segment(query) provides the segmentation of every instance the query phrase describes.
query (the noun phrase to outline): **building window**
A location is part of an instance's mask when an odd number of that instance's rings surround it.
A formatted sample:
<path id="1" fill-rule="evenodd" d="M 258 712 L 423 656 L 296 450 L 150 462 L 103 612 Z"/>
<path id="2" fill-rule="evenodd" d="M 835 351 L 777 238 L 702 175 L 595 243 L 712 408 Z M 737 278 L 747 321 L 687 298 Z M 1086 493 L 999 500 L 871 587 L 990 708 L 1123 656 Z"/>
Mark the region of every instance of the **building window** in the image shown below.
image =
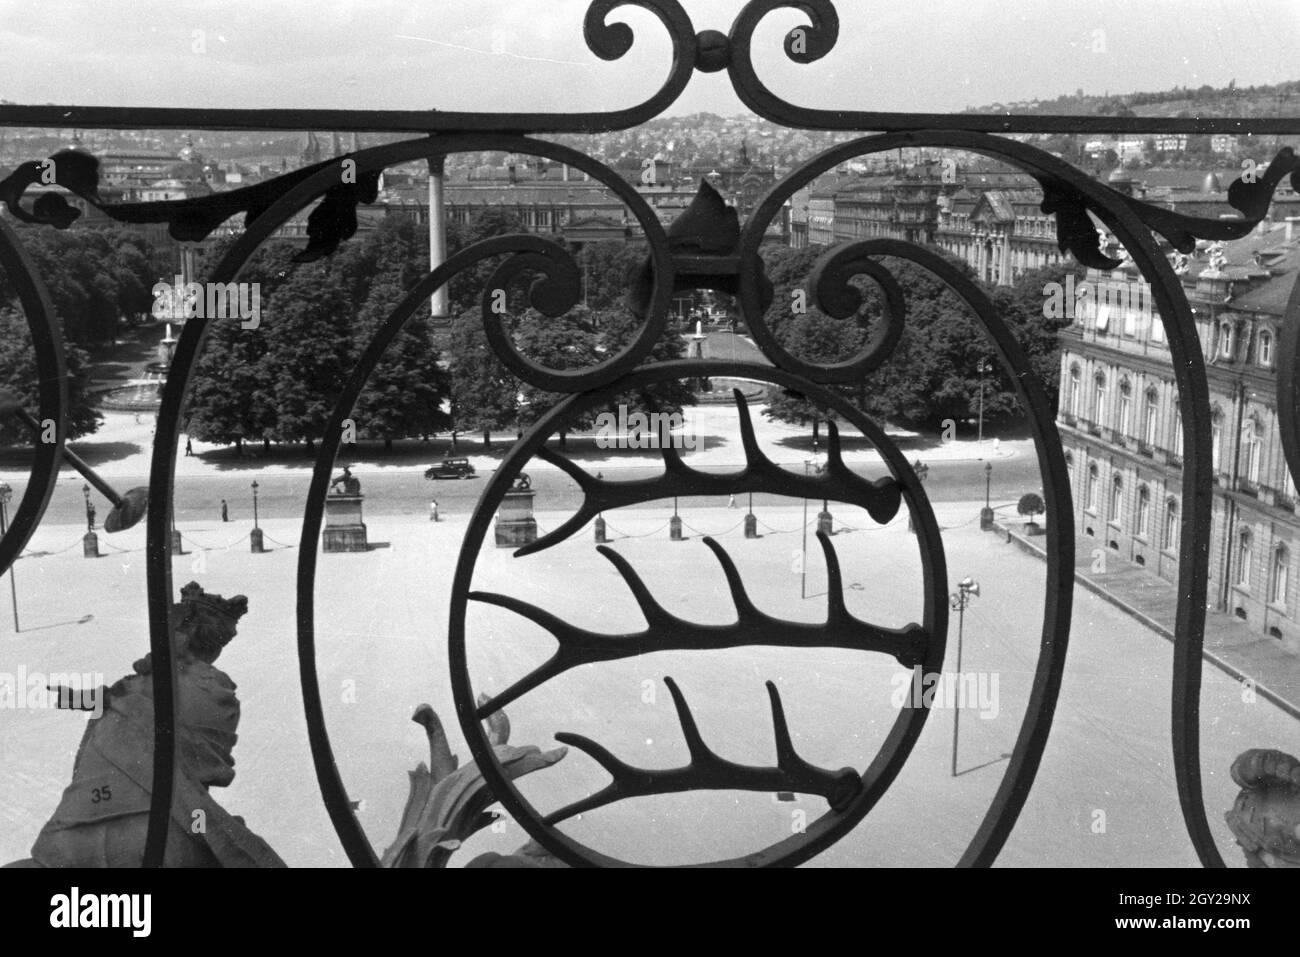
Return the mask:
<path id="1" fill-rule="evenodd" d="M 1220 324 L 1219 331 L 1219 350 L 1221 358 L 1232 358 L 1232 327 L 1230 323 L 1225 321 Z"/>
<path id="2" fill-rule="evenodd" d="M 1222 439 L 1222 412 L 1216 408 L 1212 414 L 1211 445 L 1212 469 L 1217 474 L 1221 471 L 1220 466 Z"/>
<path id="3" fill-rule="evenodd" d="M 1175 402 L 1173 413 L 1173 424 L 1172 449 L 1174 455 L 1181 458 L 1183 454 L 1183 427 L 1181 415 L 1181 410 Z"/>
<path id="4" fill-rule="evenodd" d="M 1104 423 L 1105 417 L 1106 391 L 1106 382 L 1103 374 L 1098 373 L 1095 378 L 1095 391 L 1094 412 L 1093 421 L 1099 425 Z"/>
<path id="5" fill-rule="evenodd" d="M 1123 487 L 1121 478 L 1117 473 L 1113 480 L 1111 493 L 1110 510 L 1110 521 L 1117 525 L 1121 524 L 1122 497 Z"/>
<path id="6" fill-rule="evenodd" d="M 1146 537 L 1149 533 L 1150 494 L 1148 488 L 1144 486 L 1139 489 L 1138 496 L 1137 521 L 1136 535 Z"/>
<path id="7" fill-rule="evenodd" d="M 1079 411 L 1081 384 L 1081 375 L 1079 366 L 1076 364 L 1071 367 L 1070 374 L 1069 399 L 1069 413 L 1077 417 Z"/>
<path id="8" fill-rule="evenodd" d="M 1272 357 L 1273 341 L 1272 334 L 1266 330 L 1262 330 L 1259 334 L 1258 357 L 1259 364 L 1266 367 L 1271 366 L 1272 362 Z"/>
<path id="9" fill-rule="evenodd" d="M 1279 545 L 1274 551 L 1270 592 L 1270 599 L 1274 604 L 1286 605 L 1289 571 L 1289 552 L 1285 546 Z"/>
<path id="10" fill-rule="evenodd" d="M 1120 382 L 1119 393 L 1118 421 L 1115 426 L 1121 435 L 1128 435 L 1130 427 L 1131 405 L 1131 385 L 1126 379 Z"/>
<path id="11" fill-rule="evenodd" d="M 1240 534 L 1238 545 L 1237 564 L 1237 584 L 1244 588 L 1249 588 L 1251 575 L 1252 545 L 1252 539 L 1249 531 L 1243 530 Z"/>
<path id="12" fill-rule="evenodd" d="M 1171 551 L 1176 550 L 1178 545 L 1178 507 L 1175 500 L 1171 499 L 1166 503 L 1164 537 L 1164 549 Z"/>
<path id="13" fill-rule="evenodd" d="M 1243 476 L 1250 484 L 1258 484 L 1259 478 L 1261 444 L 1257 424 L 1252 420 L 1247 420 L 1243 426 Z"/>
<path id="14" fill-rule="evenodd" d="M 1156 445 L 1159 396 L 1154 388 L 1146 392 L 1146 399 L 1143 436 L 1147 445 L 1152 446 Z"/>
<path id="15" fill-rule="evenodd" d="M 1098 509 L 1098 497 L 1099 477 L 1098 468 L 1095 464 L 1089 466 L 1087 484 L 1086 496 L 1087 508 L 1095 513 Z"/>

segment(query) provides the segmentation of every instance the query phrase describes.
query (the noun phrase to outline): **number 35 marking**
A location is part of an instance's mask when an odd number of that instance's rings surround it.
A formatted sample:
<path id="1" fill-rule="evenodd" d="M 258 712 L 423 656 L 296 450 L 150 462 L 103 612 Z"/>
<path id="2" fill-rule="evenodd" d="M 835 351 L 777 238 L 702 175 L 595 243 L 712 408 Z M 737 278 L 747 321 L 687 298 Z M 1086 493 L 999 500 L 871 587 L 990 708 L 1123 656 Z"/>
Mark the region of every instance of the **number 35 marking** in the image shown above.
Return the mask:
<path id="1" fill-rule="evenodd" d="M 111 788 L 108 784 L 104 786 L 93 788 L 92 791 L 91 803 L 95 804 L 110 801 L 112 797 L 111 792 Z"/>

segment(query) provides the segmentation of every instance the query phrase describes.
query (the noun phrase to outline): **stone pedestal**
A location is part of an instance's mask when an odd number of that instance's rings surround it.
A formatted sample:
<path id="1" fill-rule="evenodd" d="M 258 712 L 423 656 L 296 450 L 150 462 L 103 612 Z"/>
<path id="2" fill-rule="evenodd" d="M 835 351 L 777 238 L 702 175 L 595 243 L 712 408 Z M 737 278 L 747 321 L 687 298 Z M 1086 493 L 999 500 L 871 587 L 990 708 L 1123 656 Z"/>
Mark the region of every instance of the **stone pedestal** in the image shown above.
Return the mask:
<path id="1" fill-rule="evenodd" d="M 264 552 L 263 537 L 263 531 L 259 528 L 254 528 L 250 533 L 250 550 L 252 553 L 259 554 Z"/>
<path id="2" fill-rule="evenodd" d="M 329 494 L 325 500 L 325 521 L 323 548 L 324 552 L 361 552 L 369 549 L 365 524 L 362 520 L 362 504 L 364 497 L 359 494 Z"/>
<path id="3" fill-rule="evenodd" d="M 818 522 L 817 531 L 828 536 L 833 535 L 833 522 L 831 513 L 824 511 L 818 514 Z"/>
<path id="4" fill-rule="evenodd" d="M 83 556 L 87 558 L 96 558 L 100 557 L 98 550 L 98 540 L 95 531 L 87 531 L 83 537 Z"/>
<path id="5" fill-rule="evenodd" d="M 184 555 L 181 535 L 178 530 L 172 529 L 169 535 L 170 555 Z"/>
<path id="6" fill-rule="evenodd" d="M 758 537 L 757 530 L 757 524 L 756 515 L 749 513 L 745 516 L 744 523 L 744 537 L 748 539 L 753 539 Z"/>
<path id="7" fill-rule="evenodd" d="M 670 530 L 670 539 L 673 541 L 679 541 L 683 540 L 682 531 L 682 523 L 679 515 L 675 515 L 670 518 L 669 528 Z"/>
<path id="8" fill-rule="evenodd" d="M 980 515 L 980 527 L 982 531 L 986 531 L 992 528 L 994 521 L 994 511 L 990 508 L 981 508 Z"/>
<path id="9" fill-rule="evenodd" d="M 607 543 L 606 523 L 603 518 L 598 516 L 595 520 L 594 527 L 595 541 L 600 544 Z"/>
<path id="10" fill-rule="evenodd" d="M 512 489 L 505 494 L 497 514 L 495 525 L 495 538 L 497 547 L 519 547 L 537 541 L 537 527 L 533 512 L 534 491 L 524 489 Z"/>

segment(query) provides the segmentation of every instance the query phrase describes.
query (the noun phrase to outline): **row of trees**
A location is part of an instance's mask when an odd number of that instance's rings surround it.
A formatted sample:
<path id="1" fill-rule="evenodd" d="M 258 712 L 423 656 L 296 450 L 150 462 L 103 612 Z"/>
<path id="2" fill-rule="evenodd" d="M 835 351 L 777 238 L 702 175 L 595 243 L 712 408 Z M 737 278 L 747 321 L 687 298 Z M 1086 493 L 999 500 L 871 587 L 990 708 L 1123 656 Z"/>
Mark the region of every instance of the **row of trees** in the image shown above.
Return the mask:
<path id="1" fill-rule="evenodd" d="M 264 317 L 257 329 L 244 329 L 239 321 L 215 320 L 198 364 L 187 410 L 188 430 L 195 438 L 224 444 L 306 442 L 319 438 L 343 384 L 380 325 L 428 269 L 428 235 L 411 223 L 392 219 L 319 262 L 297 265 L 295 244 L 272 244 L 253 257 L 240 281 L 259 283 Z M 479 300 L 500 258 L 479 264 L 452 279 L 449 290 L 453 318 L 446 352 L 440 351 L 426 306 L 421 307 L 381 358 L 354 410 L 357 438 L 384 441 L 451 430 L 482 433 L 528 427 L 562 398 L 517 380 L 494 355 L 484 336 Z M 927 428 L 974 415 L 984 383 L 984 416 L 990 423 L 1020 416 L 1019 403 L 975 317 L 940 280 L 911 263 L 889 261 L 907 296 L 907 323 L 891 359 L 862 382 L 836 389 L 878 419 Z M 71 436 L 93 432 L 99 420 L 81 374 L 91 349 L 111 340 L 121 317 L 149 311 L 152 282 L 166 271 L 139 235 L 122 229 L 25 230 L 24 238 L 46 281 L 67 341 L 72 394 Z M 584 245 L 575 255 L 582 278 L 580 303 L 561 317 L 545 317 L 527 305 L 528 274 L 510 289 L 508 328 L 520 352 L 557 370 L 590 366 L 622 349 L 640 325 L 625 299 L 646 252 L 619 242 Z M 762 251 L 775 294 L 766 320 L 785 349 L 809 361 L 834 362 L 850 358 L 881 333 L 883 301 L 872 281 L 859 277 L 864 306 L 849 319 L 833 319 L 799 296 L 823 250 L 770 247 Z M 995 305 L 1054 397 L 1058 372 L 1057 331 L 1063 321 L 1043 318 L 1045 284 L 1064 280 L 1066 266 L 1026 274 L 1015 286 L 989 290 Z M 12 304 L 16 292 L 0 274 L 0 378 L 35 409 L 37 376 L 25 322 Z M 490 236 L 522 231 L 521 223 L 502 210 L 488 209 L 448 230 L 451 253 Z M 694 400 L 684 383 L 670 383 L 614 399 L 636 409 L 675 412 Z M 773 396 L 767 415 L 819 429 L 826 413 L 797 394 L 781 391 Z M 655 362 L 678 358 L 684 353 L 683 329 L 672 323 L 651 354 Z M 0 423 L 0 439 L 10 443 L 30 440 L 10 423 Z M 595 411 L 565 425 L 565 430 L 590 427 Z M 226 250 L 220 242 L 208 251 L 207 268 Z"/>
<path id="2" fill-rule="evenodd" d="M 887 362 L 858 383 L 832 388 L 879 419 L 929 429 L 940 429 L 944 420 L 962 421 L 975 415 L 983 392 L 984 419 L 990 423 L 1021 418 L 1020 402 L 997 361 L 992 343 L 972 311 L 937 277 L 912 263 L 888 258 L 883 261 L 898 279 L 906 298 L 906 320 L 900 340 Z M 773 302 L 765 317 L 776 338 L 788 352 L 807 361 L 827 363 L 849 360 L 883 334 L 884 300 L 875 284 L 864 276 L 852 280 L 863 294 L 863 305 L 853 317 L 838 320 L 818 310 L 810 297 L 802 310 L 793 307 L 816 262 L 827 251 L 818 247 L 796 250 L 775 247 L 764 251 L 768 275 L 775 287 Z M 1032 370 L 1047 387 L 1050 400 L 1055 401 L 1059 376 L 1058 330 L 1069 321 L 1044 318 L 1044 290 L 1048 282 L 1061 282 L 1068 271 L 1083 272 L 1079 266 L 1056 266 L 1025 273 L 1013 286 L 986 289 L 997 311 L 1027 355 Z M 788 422 L 812 422 L 815 433 L 826 413 L 802 396 L 784 389 L 773 398 L 766 415 Z M 968 266 L 943 252 L 953 265 L 970 275 Z"/>
<path id="3" fill-rule="evenodd" d="M 322 436 L 329 414 L 349 374 L 377 330 L 428 268 L 427 236 L 412 223 L 394 220 L 342 248 L 330 258 L 306 265 L 292 263 L 293 246 L 270 247 L 257 254 L 240 279 L 259 283 L 264 319 L 256 329 L 244 329 L 239 322 L 216 321 L 199 362 L 187 409 L 189 433 L 197 439 L 240 446 L 247 441 L 312 443 Z M 388 448 L 396 439 L 451 430 L 481 432 L 486 445 L 492 431 L 526 428 L 563 397 L 518 380 L 488 348 L 479 299 L 499 261 L 499 257 L 462 272 L 448 286 L 453 319 L 445 356 L 437 347 L 427 304 L 419 309 L 384 354 L 353 409 L 357 439 L 382 439 Z M 557 371 L 592 366 L 623 347 L 639 323 L 624 303 L 630 271 L 640 267 L 644 253 L 620 244 L 598 244 L 581 249 L 576 258 L 585 275 L 583 302 L 559 317 L 547 317 L 528 306 L 527 289 L 536 274 L 524 274 L 508 291 L 509 314 L 503 318 L 518 349 L 533 361 Z M 450 253 L 493 235 L 522 231 L 522 225 L 500 210 L 488 210 L 448 231 Z M 676 411 L 693 398 L 683 386 L 667 385 L 615 399 L 639 408 Z M 675 327 L 654 346 L 656 361 L 680 357 L 685 348 Z M 588 427 L 590 417 L 567 423 L 566 430 Z"/>
<path id="4" fill-rule="evenodd" d="M 88 387 L 88 368 L 94 356 L 113 346 L 123 319 L 149 313 L 153 301 L 152 286 L 167 270 L 166 260 L 138 233 L 122 227 L 62 230 L 14 223 L 20 239 L 45 286 L 64 345 L 67 360 L 69 409 L 66 436 L 75 438 L 95 432 L 102 420 Z M 15 393 L 33 415 L 38 410 L 38 372 L 27 322 L 20 309 L 14 277 L 0 269 L 0 386 Z M 0 420 L 0 444 L 27 444 L 33 440 L 26 428 L 11 420 Z"/>

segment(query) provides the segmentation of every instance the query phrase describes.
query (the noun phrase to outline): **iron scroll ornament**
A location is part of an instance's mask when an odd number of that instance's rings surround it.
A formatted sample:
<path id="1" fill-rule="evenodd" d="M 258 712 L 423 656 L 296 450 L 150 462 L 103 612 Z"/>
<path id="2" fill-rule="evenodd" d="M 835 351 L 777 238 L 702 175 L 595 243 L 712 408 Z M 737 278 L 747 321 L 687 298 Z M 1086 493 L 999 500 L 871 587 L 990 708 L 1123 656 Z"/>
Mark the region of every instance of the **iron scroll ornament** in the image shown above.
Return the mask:
<path id="1" fill-rule="evenodd" d="M 1153 228 L 1172 239 L 1165 227 L 1192 235 L 1208 234 L 1206 226 L 1167 219 L 1157 222 L 1147 210 L 1034 147 L 977 133 L 972 129 L 1032 129 L 1032 118 L 946 117 L 800 110 L 779 102 L 751 107 L 791 127 L 836 129 L 923 128 L 918 132 L 871 138 L 829 152 L 778 186 L 750 222 L 741 244 L 741 277 L 752 267 L 765 223 L 775 212 L 770 199 L 826 161 L 899 146 L 932 146 L 971 150 L 1006 160 L 1038 175 L 1059 216 L 1078 222 L 1084 210 L 1091 210 L 1121 238 L 1152 288 L 1167 329 L 1179 391 L 1188 465 L 1184 474 L 1175 667 L 1172 698 L 1174 763 L 1183 813 L 1194 845 L 1206 865 L 1223 864 L 1208 829 L 1201 793 L 1197 727 L 1211 492 L 1207 387 L 1204 362 L 1185 295 L 1150 234 Z M 184 332 L 163 398 L 150 484 L 158 493 L 149 511 L 147 567 L 156 706 L 155 785 L 146 863 L 160 864 L 171 792 L 174 676 L 166 623 L 171 594 L 166 536 L 178 424 L 194 360 L 202 344 L 204 320 Z M 592 130 L 603 124 L 630 125 L 644 118 L 618 114 L 539 115 L 426 113 L 418 119 L 357 111 L 185 111 L 77 108 L 49 125 L 114 126 L 182 125 L 258 129 L 288 123 L 338 129 Z M 667 95 L 650 102 L 652 114 L 674 100 L 693 68 L 714 69 L 750 69 L 748 45 L 758 20 L 779 7 L 802 9 L 814 18 L 814 31 L 804 34 L 805 51 L 823 55 L 833 44 L 827 0 L 796 3 L 756 0 L 744 8 L 729 39 L 709 31 L 697 38 L 679 5 L 671 0 L 650 0 L 634 4 L 655 12 L 672 33 L 675 60 Z M 1060 676 L 1051 667 L 1064 655 L 1064 640 L 1045 631 L 1029 714 L 1005 781 L 965 863 L 991 863 L 1025 797 L 1045 741 Z M 293 214 L 337 185 L 329 163 L 291 187 L 279 180 L 273 192 L 286 191 L 254 221 L 216 273 L 228 282 L 250 254 Z M 368 169 L 456 149 L 490 149 L 502 142 L 518 150 L 519 137 L 447 135 L 355 154 Z M 1294 471 L 1300 460 L 1295 391 L 1298 332 L 1285 326 L 1278 394 L 1288 461 Z M 1194 121 L 1043 118 L 1040 129 L 1116 129 L 1228 131 L 1243 121 L 1213 118 Z M 588 29 L 600 36 L 593 49 L 614 59 L 626 52 L 630 30 L 606 20 L 617 4 L 603 0 L 588 10 Z M 33 481 L 19 509 L 35 523 L 49 496 Z M 55 409 L 61 422 L 66 403 L 61 398 L 46 400 L 47 381 L 42 382 L 41 415 Z M 11 533 L 0 547 L 0 556 L 11 563 L 21 547 Z M 4 117 L 39 116 L 42 108 L 2 107 Z M 8 256 L 4 267 L 20 277 L 30 273 L 30 265 Z M 1280 129 L 1284 121 L 1256 121 L 1251 130 Z M 1064 471 L 1054 475 L 1044 466 L 1045 480 L 1064 482 Z M 747 309 L 751 322 L 762 318 L 751 302 Z M 38 312 L 24 299 L 29 324 Z M 795 54 L 795 38 L 787 35 L 787 51 Z M 541 155 L 551 146 L 530 141 Z M 54 366 L 39 359 L 43 376 Z M 38 461 L 55 450 L 37 449 Z M 652 235 L 652 252 L 664 254 Z M 313 739 L 319 777 L 322 765 Z"/>
<path id="2" fill-rule="evenodd" d="M 42 519 L 58 478 L 66 438 L 68 397 L 67 390 L 67 371 L 62 336 L 47 292 L 34 264 L 11 227 L 0 218 L 0 267 L 15 286 L 31 337 L 37 368 L 39 397 L 38 420 L 54 424 L 54 442 L 35 441 L 32 471 L 21 501 L 0 543 L 0 575 L 8 570 L 19 557 Z"/>
<path id="3" fill-rule="evenodd" d="M 569 396 L 547 413 L 517 442 L 484 490 L 464 536 L 452 586 L 448 647 L 451 682 L 460 725 L 479 768 L 500 802 L 546 849 L 574 866 L 633 866 L 572 840 L 547 821 L 578 812 L 570 806 L 544 816 L 529 804 L 501 771 L 482 727 L 486 708 L 500 709 L 503 695 L 485 704 L 476 701 L 468 669 L 466 619 L 476 558 L 495 511 L 519 471 L 541 449 L 558 424 L 584 410 L 600 406 L 622 392 L 669 379 L 698 376 L 754 378 L 801 391 L 854 425 L 878 450 L 910 506 L 921 542 L 924 606 L 920 668 L 935 673 L 942 667 L 947 625 L 947 577 L 940 532 L 921 485 L 904 457 L 872 422 L 848 402 L 814 384 L 782 370 L 746 363 L 679 360 L 650 365 L 600 390 Z M 682 693 L 670 686 L 693 763 L 659 783 L 663 790 L 639 790 L 630 782 L 647 774 L 622 764 L 593 742 L 576 736 L 563 737 L 610 769 L 617 768 L 614 800 L 627 796 L 701 788 L 766 789 L 778 779 L 793 787 L 800 783 L 827 797 L 832 807 L 802 833 L 735 860 L 717 861 L 705 866 L 785 866 L 804 862 L 848 833 L 871 809 L 895 779 L 923 727 L 930 708 L 906 702 L 875 757 L 850 788 L 843 772 L 822 771 L 807 765 L 789 748 L 782 705 L 776 688 L 769 688 L 779 760 L 777 768 L 749 768 L 724 761 L 706 747 L 698 734 Z M 741 621 L 759 622 L 728 562 L 723 560 Z M 717 647 L 791 643 L 769 637 L 730 641 Z M 788 624 L 763 617 L 765 629 L 779 629 Z M 678 474 L 684 494 L 690 494 L 690 475 Z M 649 610 L 646 616 L 662 628 L 664 617 Z M 665 642 L 667 648 L 692 647 L 683 641 Z M 609 803 L 592 798 L 589 807 Z M 837 602 L 831 598 L 831 615 L 836 615 Z"/>
<path id="4" fill-rule="evenodd" d="M 183 419 L 185 397 L 211 320 L 198 315 L 187 320 L 178 339 L 157 420 L 150 478 L 151 494 L 146 529 L 146 569 L 155 708 L 154 775 L 144 867 L 161 867 L 166 842 L 175 762 L 175 663 L 170 641 L 171 562 L 169 536 L 176 448 Z M 644 232 L 655 270 L 649 308 L 639 330 L 622 352 L 588 371 L 586 387 L 619 378 L 649 353 L 666 318 L 673 274 L 667 238 L 656 216 L 631 186 L 598 161 L 561 145 L 508 134 L 464 134 L 415 139 L 364 150 L 351 156 L 358 175 L 397 164 L 460 152 L 492 150 L 533 154 L 565 163 L 608 185 L 633 211 Z M 353 815 L 329 745 L 320 695 L 311 662 L 314 639 L 309 618 L 304 629 L 302 613 L 305 582 L 299 569 L 299 652 L 304 701 L 313 760 L 327 811 L 354 866 L 373 866 L 376 857 Z M 257 217 L 228 249 L 208 279 L 213 283 L 234 282 L 253 254 L 283 224 L 338 183 L 344 168 L 340 159 L 294 186 Z M 520 252 L 556 255 L 555 244 L 526 235 L 517 238 Z M 322 440 L 321 455 L 337 453 L 343 415 L 336 415 L 337 420 Z"/>
<path id="5" fill-rule="evenodd" d="M 1158 224 L 1146 222 L 1144 208 L 1050 154 L 1016 141 L 969 131 L 921 131 L 869 136 L 828 150 L 771 188 L 743 229 L 740 254 L 742 276 L 759 267 L 758 252 L 764 230 L 790 195 L 819 175 L 857 156 L 900 148 L 935 147 L 980 153 L 1011 164 L 1069 194 L 1071 203 L 1092 212 L 1118 237 L 1150 287 L 1166 332 L 1179 399 L 1186 459 L 1183 475 L 1178 582 L 1180 599 L 1175 618 L 1174 672 L 1171 693 L 1173 763 L 1183 817 L 1190 838 L 1204 866 L 1225 867 L 1209 826 L 1202 795 L 1199 744 L 1199 700 L 1202 675 L 1212 489 L 1208 385 L 1204 356 L 1186 295 L 1166 256 L 1158 249 L 1152 231 Z M 1061 675 L 1051 676 L 1040 667 L 1031 696 L 1031 712 L 1042 708 L 1041 716 L 1026 724 L 999 792 L 964 863 L 990 865 L 1010 831 L 1003 812 L 1022 808 L 1045 744 Z M 746 290 L 741 299 L 755 339 L 766 330 L 752 293 Z M 1050 474 L 1041 443 L 1038 452 L 1047 493 L 1051 484 L 1069 488 L 1065 469 Z M 1184 219 L 1178 225 L 1198 235 L 1214 230 L 1216 222 Z M 1045 630 L 1039 656 L 1057 657 L 1058 638 Z M 1067 554 L 1049 544 L 1049 576 L 1053 560 L 1072 566 L 1073 550 Z M 1052 422 L 1053 449 L 1061 448 Z M 1069 236 L 1061 235 L 1062 249 L 1068 248 Z"/>
<path id="6" fill-rule="evenodd" d="M 1179 314 L 1178 305 L 1186 311 L 1186 303 L 1168 266 L 1153 245 L 1144 224 L 1127 204 L 1120 202 L 1112 191 L 1090 181 L 1066 165 L 1029 147 L 977 134 L 897 134 L 868 141 L 877 149 L 889 149 L 897 145 L 932 145 L 971 149 L 1008 159 L 1026 167 L 1060 179 L 1088 201 L 1090 207 L 1122 237 L 1131 250 L 1137 247 L 1135 258 L 1147 276 L 1156 275 L 1157 279 L 1153 286 L 1162 315 L 1170 319 L 1171 347 L 1177 356 L 1180 348 L 1184 354 L 1197 353 L 1192 362 L 1180 361 L 1175 364 L 1175 374 L 1193 384 L 1179 381 L 1184 407 L 1184 427 L 1188 435 L 1185 445 L 1190 449 L 1196 449 L 1196 437 L 1193 433 L 1195 418 L 1187 409 L 1194 408 L 1196 372 L 1200 372 L 1203 383 L 1203 363 L 1196 369 L 1191 368 L 1200 353 L 1179 340 L 1181 322 L 1173 321 Z M 1176 668 L 1180 677 L 1175 683 L 1175 750 L 1180 759 L 1176 765 L 1185 818 L 1189 818 L 1189 830 L 1203 860 L 1213 864 L 1218 856 L 1206 827 L 1197 828 L 1192 822 L 1198 818 L 1204 823 L 1204 811 L 1199 789 L 1199 764 L 1195 758 L 1197 731 L 1195 726 L 1200 670 L 1200 627 L 1204 620 L 1191 602 L 1192 607 L 1179 608 L 1179 632 L 1185 642 L 1176 648 Z M 1194 589 L 1197 574 L 1201 574 L 1200 594 L 1204 594 L 1205 547 L 1198 545 L 1196 496 L 1187 492 L 1187 486 L 1197 478 L 1195 455 L 1188 458 L 1193 464 L 1185 478 L 1184 501 L 1193 505 L 1183 509 L 1183 541 L 1184 557 L 1179 575 L 1191 577 Z M 248 235 L 260 234 L 259 243 L 289 215 L 334 183 L 329 171 L 321 171 L 311 182 L 291 192 L 297 198 L 286 205 L 287 195 L 274 207 L 286 215 L 278 222 L 269 213 L 266 223 L 258 221 Z M 164 692 L 157 697 L 160 708 L 159 735 L 169 734 L 167 720 L 163 713 L 166 696 Z M 161 799 L 169 785 L 168 775 L 164 771 L 154 779 L 159 783 L 154 795 Z M 504 141 L 509 144 L 506 148 L 518 148 L 518 139 L 513 137 L 472 137 L 477 141 Z M 848 151 L 864 152 L 864 140 L 832 152 L 826 156 L 836 156 Z M 165 556 L 165 538 L 160 546 L 151 546 L 150 563 L 158 563 L 159 550 Z M 755 222 L 761 222 L 757 215 L 747 228 L 742 245 L 747 248 Z M 1012 790 L 1023 795 L 1017 799 L 1021 804 L 1027 785 L 1023 780 Z M 438 138 L 439 143 L 454 149 L 451 143 L 462 138 Z M 386 147 L 357 156 L 390 152 L 395 147 Z M 155 682 L 160 686 L 167 684 L 164 676 L 155 672 Z M 170 488 L 170 482 L 158 484 L 155 471 L 153 486 Z M 151 587 L 151 623 L 156 620 Z M 165 762 L 164 750 L 160 747 L 154 756 Z M 534 143 L 539 153 L 548 148 L 563 149 Z M 170 658 L 164 646 L 159 662 Z M 396 144 L 409 150 L 415 151 L 413 144 Z M 160 804 L 164 826 L 166 802 Z M 1201 439 L 1201 447 L 1208 445 L 1208 435 Z M 158 534 L 151 523 L 150 539 Z M 1186 628 L 1199 617 L 1196 627 Z M 423 151 L 427 155 L 429 146 L 424 142 Z M 1160 275 L 1162 267 L 1170 276 Z M 1144 240 L 1150 249 L 1141 248 Z M 164 415 L 168 408 L 165 395 Z M 1189 750 L 1193 757 L 1186 761 Z M 190 362 L 195 350 L 191 347 Z M 814 163 L 826 162 L 824 157 Z M 154 570 L 150 571 L 152 586 Z M 168 593 L 163 589 L 164 602 Z M 485 148 L 477 145 L 466 148 Z M 383 165 L 372 161 L 373 166 Z"/>

